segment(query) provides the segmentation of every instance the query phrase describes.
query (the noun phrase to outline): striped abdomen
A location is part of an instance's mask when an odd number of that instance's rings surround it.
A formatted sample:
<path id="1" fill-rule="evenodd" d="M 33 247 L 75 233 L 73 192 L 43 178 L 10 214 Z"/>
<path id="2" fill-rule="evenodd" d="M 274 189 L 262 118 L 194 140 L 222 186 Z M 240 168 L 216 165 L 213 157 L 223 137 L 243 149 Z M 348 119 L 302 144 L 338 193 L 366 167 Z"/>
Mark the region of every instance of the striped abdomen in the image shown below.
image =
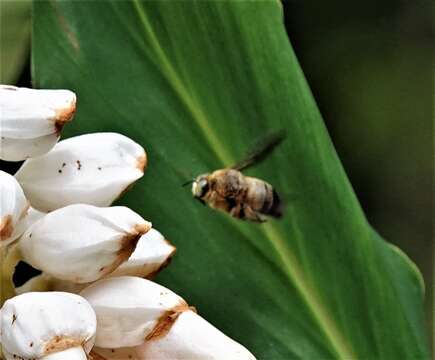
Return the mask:
<path id="1" fill-rule="evenodd" d="M 245 197 L 245 202 L 255 211 L 262 214 L 279 218 L 282 216 L 282 211 L 281 202 L 279 197 L 277 193 L 270 184 L 262 180 L 252 177 L 244 177 L 247 184 L 247 191 Z"/>

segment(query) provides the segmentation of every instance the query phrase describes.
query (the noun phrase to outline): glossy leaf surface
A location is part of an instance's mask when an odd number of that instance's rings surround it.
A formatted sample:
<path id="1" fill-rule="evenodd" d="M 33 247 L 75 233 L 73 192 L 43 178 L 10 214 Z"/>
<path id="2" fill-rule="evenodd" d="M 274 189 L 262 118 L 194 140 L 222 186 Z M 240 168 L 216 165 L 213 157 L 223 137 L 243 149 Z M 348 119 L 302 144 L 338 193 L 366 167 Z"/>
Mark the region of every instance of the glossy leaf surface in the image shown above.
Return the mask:
<path id="1" fill-rule="evenodd" d="M 260 359 L 326 359 L 429 358 L 423 326 L 422 304 L 423 290 L 419 273 L 406 257 L 377 236 L 366 220 L 333 147 L 285 32 L 280 4 L 275 1 L 210 1 L 162 2 L 116 1 L 110 2 L 36 1 L 34 7 L 33 74 L 36 87 L 72 89 L 78 94 L 78 111 L 74 122 L 65 129 L 68 136 L 97 131 L 117 131 L 138 141 L 148 151 L 149 167 L 143 179 L 120 200 L 146 218 L 179 248 L 175 259 L 157 280 L 181 295 L 214 325 L 249 348 Z M 260 137 L 280 129 L 287 129 L 287 139 L 262 163 L 245 173 L 269 181 L 287 199 L 284 218 L 261 224 L 245 223 L 201 205 L 180 185 L 194 176 L 236 163 Z"/>

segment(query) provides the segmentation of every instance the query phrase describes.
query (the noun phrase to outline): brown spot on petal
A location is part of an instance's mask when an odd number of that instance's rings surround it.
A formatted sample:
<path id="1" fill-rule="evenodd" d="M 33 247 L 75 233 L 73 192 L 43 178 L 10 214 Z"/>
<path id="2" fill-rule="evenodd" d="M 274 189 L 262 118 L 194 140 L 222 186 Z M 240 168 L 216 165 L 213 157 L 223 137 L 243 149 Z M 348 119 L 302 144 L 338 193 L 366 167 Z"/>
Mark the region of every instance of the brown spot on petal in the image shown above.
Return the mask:
<path id="1" fill-rule="evenodd" d="M 11 325 L 13 325 L 15 322 L 17 318 L 17 315 L 15 314 L 13 314 L 12 319 Z"/>
<path id="2" fill-rule="evenodd" d="M 147 157 L 145 151 L 144 154 L 137 159 L 137 163 L 136 166 L 140 171 L 144 172 L 145 169 L 147 165 Z"/>
<path id="3" fill-rule="evenodd" d="M 76 110 L 76 103 L 75 98 L 69 105 L 68 107 L 64 108 L 56 109 L 55 114 L 56 112 L 55 119 L 55 125 L 56 131 L 58 134 L 62 131 L 63 127 L 67 122 L 71 121 Z"/>
<path id="4" fill-rule="evenodd" d="M 12 217 L 11 215 L 7 215 L 0 219 L 0 240 L 7 240 L 12 234 L 14 229 L 12 223 Z"/>
<path id="5" fill-rule="evenodd" d="M 85 343 L 86 339 L 82 338 L 78 338 L 69 336 L 61 336 L 57 335 L 44 344 L 43 350 L 43 354 L 46 355 L 57 352 L 62 351 L 74 347 L 80 346 Z"/>
<path id="6" fill-rule="evenodd" d="M 133 228 L 130 233 L 126 234 L 121 240 L 121 244 L 120 248 L 117 253 L 117 256 L 115 262 L 104 268 L 100 268 L 101 277 L 112 272 L 128 259 L 134 251 L 139 240 L 142 235 L 149 231 L 151 227 L 151 223 L 144 223 L 142 224 L 136 224 Z"/>
<path id="7" fill-rule="evenodd" d="M 159 318 L 157 323 L 153 330 L 146 336 L 145 341 L 155 340 L 159 338 L 163 337 L 168 333 L 180 314 L 183 312 L 191 310 L 191 309 L 184 301 L 172 309 L 166 312 Z"/>

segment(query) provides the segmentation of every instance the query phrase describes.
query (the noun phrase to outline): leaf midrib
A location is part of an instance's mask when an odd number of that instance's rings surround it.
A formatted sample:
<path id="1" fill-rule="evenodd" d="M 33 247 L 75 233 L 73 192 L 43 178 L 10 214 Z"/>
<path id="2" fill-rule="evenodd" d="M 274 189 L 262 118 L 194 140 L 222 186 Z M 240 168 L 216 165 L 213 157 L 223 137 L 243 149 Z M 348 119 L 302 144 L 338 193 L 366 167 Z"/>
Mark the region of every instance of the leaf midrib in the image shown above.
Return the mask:
<path id="1" fill-rule="evenodd" d="M 165 75 L 168 81 L 173 87 L 185 106 L 189 111 L 197 124 L 209 142 L 210 148 L 216 155 L 223 164 L 228 164 L 233 162 L 233 158 L 227 151 L 210 126 L 206 116 L 201 107 L 189 93 L 165 53 L 159 43 L 149 20 L 139 1 L 140 0 L 133 0 L 133 4 L 134 4 L 144 29 L 149 38 L 151 45 L 159 60 L 158 65 L 160 65 L 160 69 Z"/>

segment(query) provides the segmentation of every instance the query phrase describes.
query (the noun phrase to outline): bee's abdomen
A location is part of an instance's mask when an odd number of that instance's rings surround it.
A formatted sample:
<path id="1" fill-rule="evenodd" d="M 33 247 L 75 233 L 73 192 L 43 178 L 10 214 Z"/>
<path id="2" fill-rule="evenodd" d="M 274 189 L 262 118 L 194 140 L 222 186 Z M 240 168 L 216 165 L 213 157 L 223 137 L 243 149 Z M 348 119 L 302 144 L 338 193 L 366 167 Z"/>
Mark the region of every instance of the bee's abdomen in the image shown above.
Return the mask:
<path id="1" fill-rule="evenodd" d="M 277 192 L 273 189 L 272 190 L 272 204 L 267 213 L 266 211 L 265 214 L 278 218 L 280 218 L 282 215 L 282 205 L 281 200 Z"/>
<path id="2" fill-rule="evenodd" d="M 281 217 L 281 202 L 279 197 L 277 193 L 270 184 L 262 180 L 256 178 L 246 177 L 248 180 L 248 187 L 246 199 L 252 209 L 257 212 L 263 214 L 275 217 Z"/>
<path id="3" fill-rule="evenodd" d="M 265 196 L 264 197 L 264 201 L 262 207 L 258 211 L 263 214 L 275 217 L 281 217 L 282 215 L 281 206 L 281 202 L 278 194 L 269 183 L 263 182 Z"/>

